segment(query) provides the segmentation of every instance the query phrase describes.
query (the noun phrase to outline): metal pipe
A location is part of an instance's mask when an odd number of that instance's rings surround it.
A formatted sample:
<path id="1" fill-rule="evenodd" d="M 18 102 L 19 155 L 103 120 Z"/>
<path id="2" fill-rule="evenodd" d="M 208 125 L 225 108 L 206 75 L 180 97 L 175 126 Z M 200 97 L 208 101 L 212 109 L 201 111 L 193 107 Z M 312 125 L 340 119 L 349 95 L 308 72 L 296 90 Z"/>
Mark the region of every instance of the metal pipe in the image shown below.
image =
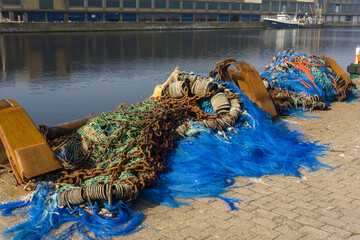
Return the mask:
<path id="1" fill-rule="evenodd" d="M 91 117 L 92 116 L 88 116 L 88 117 L 76 120 L 69 122 L 64 123 L 50 127 L 49 126 L 48 130 L 46 134 L 46 138 L 49 140 L 52 140 L 65 135 L 71 133 L 75 131 L 87 123 Z"/>

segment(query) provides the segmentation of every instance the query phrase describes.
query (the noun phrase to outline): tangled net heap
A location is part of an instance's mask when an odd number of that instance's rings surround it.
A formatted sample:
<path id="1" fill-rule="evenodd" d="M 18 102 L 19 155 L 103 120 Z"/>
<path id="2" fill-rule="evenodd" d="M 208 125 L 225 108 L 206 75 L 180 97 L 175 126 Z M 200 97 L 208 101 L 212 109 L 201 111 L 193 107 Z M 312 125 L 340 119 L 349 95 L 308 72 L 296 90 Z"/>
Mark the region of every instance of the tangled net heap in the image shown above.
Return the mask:
<path id="1" fill-rule="evenodd" d="M 130 203 L 141 193 L 144 198 L 156 203 L 172 206 L 180 205 L 173 198 L 219 197 L 229 204 L 232 209 L 236 209 L 234 203 L 240 200 L 222 196 L 237 176 L 252 176 L 257 177 L 267 174 L 279 174 L 300 176 L 299 170 L 304 167 L 313 170 L 323 166 L 316 158 L 323 155 L 326 147 L 303 139 L 300 134 L 272 122 L 254 103 L 231 82 L 218 84 L 212 79 L 175 70 L 169 78 L 161 87 L 161 97 L 151 98 L 131 106 L 122 104 L 114 111 L 94 117 L 74 134 L 50 143 L 64 164 L 64 171 L 45 177 L 46 185 L 39 184 L 37 190 L 30 199 L 1 204 L 2 215 L 10 215 L 16 209 L 27 208 L 26 212 L 29 216 L 26 221 L 3 232 L 6 238 L 23 239 L 38 239 L 47 238 L 50 232 L 66 222 L 74 222 L 68 228 L 53 237 L 57 239 L 67 239 L 75 232 L 89 239 L 128 234 L 138 230 L 142 220 L 142 213 L 131 212 Z"/>
<path id="2" fill-rule="evenodd" d="M 321 109 L 325 109 L 330 102 L 344 100 L 347 96 L 353 92 L 354 85 L 348 85 L 342 77 L 334 73 L 325 59 L 311 55 L 299 54 L 291 50 L 277 54 L 261 74 L 265 82 L 265 84 L 269 86 L 268 91 L 279 113 L 288 108 L 294 108 L 301 107 L 305 110 Z"/>
<path id="3" fill-rule="evenodd" d="M 57 174 L 54 179 L 60 192 L 58 199 L 60 205 L 69 207 L 86 202 L 93 204 L 93 200 L 107 200 L 110 205 L 115 200 L 131 201 L 137 197 L 139 190 L 155 185 L 158 181 L 156 173 L 166 171 L 165 160 L 167 151 L 173 148 L 173 140 L 185 136 L 190 127 L 190 120 L 201 124 L 216 131 L 223 131 L 233 126 L 241 113 L 240 103 L 237 95 L 232 93 L 229 88 L 225 88 L 220 84 L 216 83 L 210 78 L 203 78 L 197 75 L 189 74 L 176 70 L 170 79 L 164 84 L 162 97 L 145 100 L 132 106 L 120 105 L 115 111 L 107 112 L 93 118 L 74 134 L 65 139 L 53 143 L 55 149 L 64 162 L 65 170 Z"/>

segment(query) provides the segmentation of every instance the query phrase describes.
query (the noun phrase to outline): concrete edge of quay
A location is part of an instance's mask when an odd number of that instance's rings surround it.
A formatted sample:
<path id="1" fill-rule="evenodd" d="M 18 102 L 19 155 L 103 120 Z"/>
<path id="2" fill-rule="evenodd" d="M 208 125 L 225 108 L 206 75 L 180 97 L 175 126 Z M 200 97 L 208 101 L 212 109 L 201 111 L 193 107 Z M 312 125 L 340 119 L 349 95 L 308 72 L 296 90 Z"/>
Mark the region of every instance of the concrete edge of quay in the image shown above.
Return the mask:
<path id="1" fill-rule="evenodd" d="M 43 23 L 8 22 L 6 23 L 0 23 L 0 33 L 20 33 L 43 32 L 66 32 L 109 31 L 133 31 L 156 30 L 191 30 L 214 29 L 266 29 L 264 22 L 196 22 L 192 23 L 176 22 L 109 22 L 69 22 Z M 330 22 L 325 24 L 325 27 L 357 28 L 360 27 L 360 23 L 348 22 Z"/>
<path id="2" fill-rule="evenodd" d="M 265 24 L 261 22 L 198 22 L 192 23 L 176 22 L 178 23 L 170 22 L 105 22 L 67 22 L 45 23 L 27 23 L 9 22 L 7 23 L 0 23 L 0 33 L 33 32 L 68 32 L 91 31 L 129 31 L 158 30 L 184 30 L 207 29 L 260 29 L 265 28 Z"/>

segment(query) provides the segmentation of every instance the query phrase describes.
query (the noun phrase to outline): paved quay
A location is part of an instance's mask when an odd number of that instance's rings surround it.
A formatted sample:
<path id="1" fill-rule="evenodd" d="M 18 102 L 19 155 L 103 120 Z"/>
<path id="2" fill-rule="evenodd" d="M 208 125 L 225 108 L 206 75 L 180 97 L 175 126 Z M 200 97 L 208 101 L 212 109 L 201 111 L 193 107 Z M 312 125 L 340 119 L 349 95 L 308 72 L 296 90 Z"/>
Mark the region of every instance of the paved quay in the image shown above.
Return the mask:
<path id="1" fill-rule="evenodd" d="M 231 211 L 227 204 L 220 199 L 210 198 L 187 200 L 190 205 L 173 208 L 155 205 L 144 201 L 137 202 L 135 209 L 139 211 L 145 211 L 145 219 L 142 224 L 148 227 L 134 234 L 113 239 L 274 239 L 278 240 L 283 239 L 349 239 L 353 240 L 360 239 L 360 102 L 342 103 L 333 103 L 330 111 L 315 112 L 311 115 L 322 118 L 306 118 L 286 117 L 285 121 L 296 124 L 309 139 L 323 143 L 330 143 L 327 155 L 319 160 L 324 163 L 334 168 L 323 168 L 318 171 L 312 172 L 302 171 L 302 178 L 290 177 L 275 175 L 253 178 L 238 177 L 234 186 L 242 186 L 250 182 L 253 184 L 239 188 L 233 188 L 225 195 L 244 200 L 243 204 L 237 205 L 239 211 Z M 26 193 L 19 186 L 15 186 L 13 177 L 8 173 L 2 173 L 0 177 L 0 197 L 1 201 L 16 200 Z M 9 218 L 0 218 L 0 229 L 13 224 L 19 219 Z"/>

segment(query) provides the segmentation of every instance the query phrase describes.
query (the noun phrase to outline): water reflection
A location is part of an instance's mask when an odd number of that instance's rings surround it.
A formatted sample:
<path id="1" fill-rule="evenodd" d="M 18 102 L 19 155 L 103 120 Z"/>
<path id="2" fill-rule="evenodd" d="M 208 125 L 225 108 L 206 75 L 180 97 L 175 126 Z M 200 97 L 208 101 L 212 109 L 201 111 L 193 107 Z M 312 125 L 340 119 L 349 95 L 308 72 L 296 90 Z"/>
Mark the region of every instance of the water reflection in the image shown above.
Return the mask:
<path id="1" fill-rule="evenodd" d="M 51 124 L 82 117 L 90 113 L 97 113 L 112 109 L 122 102 L 133 103 L 141 100 L 150 95 L 155 84 L 162 83 L 176 66 L 186 71 L 192 71 L 206 76 L 218 60 L 232 57 L 238 60 L 250 62 L 258 71 L 262 71 L 276 53 L 283 50 L 292 49 L 303 53 L 319 55 L 325 54 L 336 59 L 343 68 L 348 65 L 353 57 L 359 33 L 358 29 L 343 29 L 339 31 L 331 29 L 290 29 L 288 30 L 235 30 L 207 31 L 115 32 L 40 34 L 0 35 L 0 58 L 1 62 L 0 83 L 0 92 L 1 98 L 14 98 L 30 112 L 37 122 L 47 122 Z M 43 115 L 51 113 L 52 117 Z M 56 105 L 57 111 L 53 110 Z"/>

